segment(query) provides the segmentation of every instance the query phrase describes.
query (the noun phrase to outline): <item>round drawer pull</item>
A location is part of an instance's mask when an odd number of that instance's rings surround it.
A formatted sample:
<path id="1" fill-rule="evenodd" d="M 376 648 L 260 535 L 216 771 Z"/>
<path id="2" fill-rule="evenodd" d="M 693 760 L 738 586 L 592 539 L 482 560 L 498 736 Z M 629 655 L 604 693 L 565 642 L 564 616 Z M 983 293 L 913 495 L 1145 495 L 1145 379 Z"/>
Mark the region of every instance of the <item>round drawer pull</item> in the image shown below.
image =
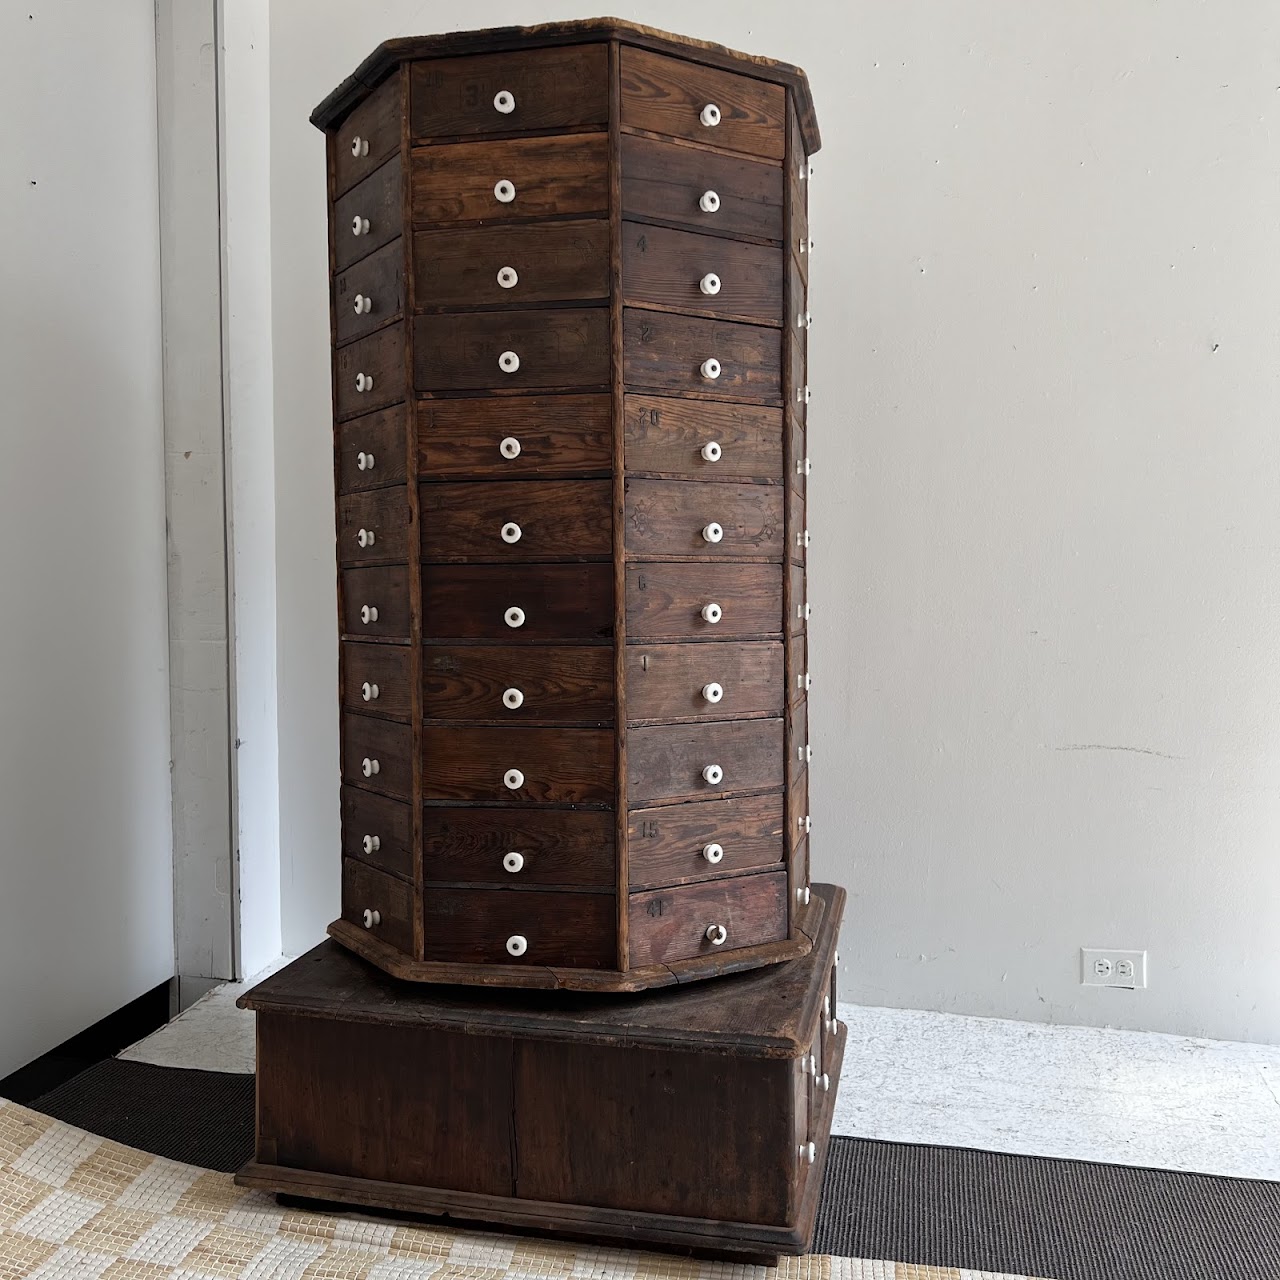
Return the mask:
<path id="1" fill-rule="evenodd" d="M 717 864 L 723 859 L 724 853 L 723 847 L 718 843 L 713 842 L 703 846 L 702 855 L 706 861 L 712 864 Z"/>
<path id="2" fill-rule="evenodd" d="M 814 1164 L 816 1159 L 816 1145 L 812 1141 L 799 1145 L 798 1156 L 801 1161 L 810 1165 Z"/>
<path id="3" fill-rule="evenodd" d="M 519 456 L 521 452 L 521 445 L 518 439 L 511 437 L 506 437 L 501 441 L 499 446 L 500 452 L 505 459 L 512 460 Z"/>
<path id="4" fill-rule="evenodd" d="M 358 531 L 357 538 L 357 544 L 362 548 L 367 548 L 374 545 L 376 538 L 374 531 L 362 528 Z"/>
<path id="5" fill-rule="evenodd" d="M 509 91 L 504 89 L 500 91 L 494 96 L 493 103 L 494 108 L 500 113 L 505 114 L 509 114 L 513 112 L 515 108 L 515 102 L 514 95 Z"/>
<path id="6" fill-rule="evenodd" d="M 361 607 L 360 616 L 361 620 L 364 625 L 368 625 L 373 622 L 377 622 L 379 617 L 379 612 L 376 606 L 365 605 Z"/>
<path id="7" fill-rule="evenodd" d="M 811 830 L 812 820 L 811 815 L 806 815 L 798 819 L 798 823 L 803 833 L 808 834 Z"/>
<path id="8" fill-rule="evenodd" d="M 720 198 L 717 192 L 709 189 L 702 194 L 699 199 L 699 206 L 702 211 L 708 213 L 714 213 L 718 211 L 720 207 Z"/>
<path id="9" fill-rule="evenodd" d="M 506 949 L 511 956 L 516 957 L 524 956 L 528 948 L 528 943 L 525 937 L 517 934 L 509 937 L 506 942 Z"/>
<path id="10" fill-rule="evenodd" d="M 523 869 L 525 861 L 524 857 L 519 851 L 511 851 L 506 854 L 503 859 L 503 866 L 506 871 L 513 874 L 520 872 Z"/>
<path id="11" fill-rule="evenodd" d="M 721 370 L 721 364 L 716 358 L 710 357 L 703 361 L 700 367 L 700 372 L 702 377 L 708 380 L 715 380 L 720 376 Z"/>
<path id="12" fill-rule="evenodd" d="M 797 900 L 802 905 L 809 905 L 811 894 L 810 888 L 806 885 L 797 889 Z"/>
<path id="13" fill-rule="evenodd" d="M 520 359 L 516 352 L 508 350 L 501 353 L 498 360 L 499 368 L 505 373 L 510 374 L 519 370 L 520 366 Z"/>
<path id="14" fill-rule="evenodd" d="M 514 628 L 519 628 L 524 624 L 526 615 L 521 608 L 513 606 L 507 609 L 504 614 L 504 620 L 509 627 Z"/>
<path id="15" fill-rule="evenodd" d="M 701 690 L 702 697 L 709 703 L 715 704 L 720 702 L 724 692 L 722 686 L 718 683 L 712 682 L 703 686 Z"/>
<path id="16" fill-rule="evenodd" d="M 354 312 L 358 315 L 370 313 L 372 310 L 372 300 L 368 296 L 357 294 L 354 303 Z"/>
<path id="17" fill-rule="evenodd" d="M 375 465 L 375 457 L 372 453 L 362 452 L 357 453 L 357 470 L 364 471 L 372 470 Z"/>
<path id="18" fill-rule="evenodd" d="M 521 771 L 515 768 L 507 770 L 503 777 L 503 782 L 506 787 L 511 790 L 517 790 L 523 786 L 525 781 L 525 777 Z"/>
<path id="19" fill-rule="evenodd" d="M 700 279 L 699 284 L 700 290 L 703 294 L 711 296 L 719 293 L 721 289 L 721 279 L 714 273 L 708 272 Z"/>
<path id="20" fill-rule="evenodd" d="M 522 536 L 522 530 L 519 524 L 514 522 L 506 522 L 501 529 L 501 537 L 503 541 L 509 544 L 513 544 L 519 541 Z"/>
<path id="21" fill-rule="evenodd" d="M 362 842 L 362 846 L 365 853 L 370 855 L 380 850 L 380 837 L 376 835 L 364 835 Z"/>
<path id="22" fill-rule="evenodd" d="M 381 920 L 380 912 L 375 909 L 366 909 L 363 913 L 363 924 L 366 929 L 371 929 L 380 924 Z"/>
<path id="23" fill-rule="evenodd" d="M 810 546 L 810 533 L 807 528 L 802 531 L 798 530 L 796 536 L 796 542 L 797 548 L 806 549 Z"/>
<path id="24" fill-rule="evenodd" d="M 796 460 L 796 475 L 808 477 L 811 473 L 811 460 L 807 457 Z"/>
<path id="25" fill-rule="evenodd" d="M 812 678 L 810 673 L 806 671 L 803 676 L 804 688 L 808 692 L 811 688 L 812 682 Z"/>
<path id="26" fill-rule="evenodd" d="M 712 522 L 702 528 L 701 535 L 704 541 L 711 544 L 716 544 L 722 541 L 723 537 L 723 529 L 721 525 L 715 522 Z"/>
<path id="27" fill-rule="evenodd" d="M 705 461 L 713 463 L 719 461 L 722 455 L 722 447 L 718 442 L 713 440 L 703 445 L 700 450 L 700 455 Z"/>
<path id="28" fill-rule="evenodd" d="M 702 619 L 706 622 L 713 625 L 718 623 L 722 617 L 722 608 L 718 603 L 710 602 L 702 607 L 700 611 Z"/>
<path id="29" fill-rule="evenodd" d="M 705 127 L 715 127 L 721 122 L 721 112 L 719 107 L 713 103 L 708 103 L 702 109 L 699 116 L 700 123 Z"/>
<path id="30" fill-rule="evenodd" d="M 362 773 L 367 778 L 380 774 L 380 761 L 376 758 L 371 758 L 365 757 L 362 762 Z"/>
<path id="31" fill-rule="evenodd" d="M 379 685 L 368 682 L 364 682 L 362 686 L 362 699 L 366 702 L 377 700 L 380 695 Z"/>
<path id="32" fill-rule="evenodd" d="M 820 1076 L 815 1077 L 815 1085 L 824 1091 L 828 1091 L 830 1087 L 830 1082 L 828 1073 L 824 1073 Z"/>
<path id="33" fill-rule="evenodd" d="M 358 236 L 369 233 L 370 229 L 370 220 L 357 214 L 352 221 L 352 229 L 353 235 Z"/>
<path id="34" fill-rule="evenodd" d="M 498 181 L 493 188 L 495 197 L 501 203 L 510 203 L 515 200 L 516 191 L 514 185 L 511 181 L 504 179 Z"/>
<path id="35" fill-rule="evenodd" d="M 803 311 L 797 314 L 797 328 L 806 330 L 810 328 L 812 323 L 811 313 L 807 311 Z"/>
<path id="36" fill-rule="evenodd" d="M 521 690 L 514 687 L 505 689 L 503 696 L 503 704 L 509 709 L 519 709 L 523 704 L 524 700 L 524 696 Z"/>
<path id="37" fill-rule="evenodd" d="M 502 288 L 507 289 L 511 289 L 517 284 L 519 279 L 517 271 L 513 268 L 509 266 L 504 266 L 497 272 L 497 281 Z"/>
<path id="38" fill-rule="evenodd" d="M 797 604 L 797 620 L 809 620 L 811 616 L 811 606 L 807 601 L 802 604 Z"/>
<path id="39" fill-rule="evenodd" d="M 710 764 L 703 767 L 701 772 L 703 779 L 712 786 L 719 785 L 723 779 L 723 768 L 717 764 Z"/>
<path id="40" fill-rule="evenodd" d="M 369 143 L 367 139 L 357 135 L 353 137 L 351 147 L 351 153 L 353 157 L 358 158 L 366 157 L 369 153 Z"/>
<path id="41" fill-rule="evenodd" d="M 723 924 L 710 924 L 705 931 L 705 938 L 714 946 L 721 946 L 727 939 L 727 930 Z"/>
<path id="42" fill-rule="evenodd" d="M 812 238 L 801 237 L 798 241 L 798 250 L 801 255 L 811 254 L 815 246 Z"/>
<path id="43" fill-rule="evenodd" d="M 372 390 L 374 385 L 373 377 L 362 372 L 357 374 L 355 382 L 356 389 L 358 393 L 363 393 Z"/>

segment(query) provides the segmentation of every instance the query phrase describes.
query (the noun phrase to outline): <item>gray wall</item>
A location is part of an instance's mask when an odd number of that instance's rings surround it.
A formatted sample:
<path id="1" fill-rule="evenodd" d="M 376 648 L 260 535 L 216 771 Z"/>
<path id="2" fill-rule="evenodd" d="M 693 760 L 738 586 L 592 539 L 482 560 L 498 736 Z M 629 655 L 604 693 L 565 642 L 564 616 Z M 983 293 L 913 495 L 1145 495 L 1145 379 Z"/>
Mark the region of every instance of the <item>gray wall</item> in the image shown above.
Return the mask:
<path id="1" fill-rule="evenodd" d="M 814 239 L 811 445 L 815 870 L 852 891 L 843 947 L 845 992 L 862 1002 L 1280 1041 L 1280 814 L 1277 640 L 1280 280 L 1275 153 L 1275 7 L 1252 0 L 1218 7 L 1180 0 L 817 2 L 655 0 L 616 7 L 619 15 L 798 63 L 809 71 L 825 139 L 812 189 Z M 274 346 L 278 503 L 282 873 L 285 949 L 308 946 L 338 910 L 337 761 L 323 147 L 307 113 L 378 41 L 394 35 L 592 15 L 592 6 L 477 0 L 461 9 L 395 0 L 272 0 L 270 32 Z M 1142 993 L 1080 989 L 1080 945 L 1149 948 L 1151 988 Z"/>

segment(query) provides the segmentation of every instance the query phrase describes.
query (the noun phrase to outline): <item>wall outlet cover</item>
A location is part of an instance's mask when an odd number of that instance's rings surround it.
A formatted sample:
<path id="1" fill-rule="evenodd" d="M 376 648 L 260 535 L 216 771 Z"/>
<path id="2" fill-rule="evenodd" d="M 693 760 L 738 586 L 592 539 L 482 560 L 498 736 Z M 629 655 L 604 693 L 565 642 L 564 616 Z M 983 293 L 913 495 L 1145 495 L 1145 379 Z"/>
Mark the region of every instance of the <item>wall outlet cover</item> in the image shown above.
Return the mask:
<path id="1" fill-rule="evenodd" d="M 1081 948 L 1081 985 L 1110 987 L 1124 989 L 1147 988 L 1147 951 L 1111 949 Z"/>

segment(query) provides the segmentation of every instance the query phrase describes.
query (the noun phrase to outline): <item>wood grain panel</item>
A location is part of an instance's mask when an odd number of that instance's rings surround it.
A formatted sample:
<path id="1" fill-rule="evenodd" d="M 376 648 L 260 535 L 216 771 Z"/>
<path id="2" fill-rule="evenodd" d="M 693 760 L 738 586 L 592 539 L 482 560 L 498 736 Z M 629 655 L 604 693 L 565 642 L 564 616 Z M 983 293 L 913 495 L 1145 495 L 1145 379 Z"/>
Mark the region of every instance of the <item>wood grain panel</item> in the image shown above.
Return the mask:
<path id="1" fill-rule="evenodd" d="M 793 564 L 789 566 L 791 585 L 791 604 L 789 624 L 790 633 L 795 634 L 807 630 L 811 607 L 807 598 L 805 567 Z"/>
<path id="2" fill-rule="evenodd" d="M 341 787 L 342 815 L 342 851 L 344 856 L 364 862 L 378 870 L 394 874 L 405 880 L 413 880 L 413 842 L 410 805 L 349 786 Z M 367 839 L 370 843 L 369 848 L 364 847 Z"/>
<path id="3" fill-rule="evenodd" d="M 399 236 L 403 225 L 402 208 L 401 161 L 397 153 L 373 173 L 334 202 L 332 209 L 332 265 L 334 271 L 342 271 Z M 361 219 L 359 233 L 355 229 L 356 217 Z"/>
<path id="4" fill-rule="evenodd" d="M 746 556 L 782 560 L 784 552 L 783 491 L 780 486 L 745 484 L 702 485 L 670 480 L 628 478 L 625 487 L 625 517 L 627 548 L 629 555 L 723 558 Z M 708 541 L 703 532 L 715 523 L 723 533 L 719 542 Z"/>
<path id="5" fill-rule="evenodd" d="M 793 563 L 802 565 L 806 563 L 810 538 L 807 523 L 805 497 L 803 492 L 791 488 L 789 492 L 789 548 L 790 558 Z"/>
<path id="6" fill-rule="evenodd" d="M 808 473 L 808 460 L 806 450 L 806 435 L 804 423 L 788 414 L 788 430 L 791 436 L 791 456 L 793 460 L 789 475 L 792 487 L 803 493 L 805 492 Z"/>
<path id="7" fill-rule="evenodd" d="M 726 640 L 739 636 L 782 634 L 782 566 L 763 564 L 712 564 L 640 563 L 627 566 L 627 633 L 629 640 L 680 639 Z M 713 624 L 704 619 L 701 610 L 713 602 L 722 609 L 720 622 Z"/>
<path id="8" fill-rule="evenodd" d="M 808 772 L 806 771 L 791 784 L 788 794 L 789 843 L 791 848 L 797 848 L 809 833 L 811 824 L 808 790 Z"/>
<path id="9" fill-rule="evenodd" d="M 424 634 L 436 639 L 466 639 L 499 641 L 507 645 L 555 641 L 609 641 L 613 634 L 613 567 L 605 562 L 576 565 L 545 565 L 531 571 L 527 566 L 424 566 L 423 591 Z M 511 606 L 522 608 L 525 622 L 513 628 L 503 619 Z"/>
<path id="10" fill-rule="evenodd" d="M 624 312 L 624 377 L 629 388 L 651 388 L 664 391 L 695 392 L 721 399 L 781 404 L 781 338 L 777 329 L 628 308 Z M 703 375 L 702 366 L 711 356 L 720 362 L 720 373 L 713 379 Z"/>
<path id="11" fill-rule="evenodd" d="M 336 276 L 333 284 L 334 337 L 337 344 L 343 344 L 401 318 L 404 301 L 404 268 L 402 243 L 397 238 Z M 361 300 L 357 309 L 356 298 Z"/>
<path id="12" fill-rule="evenodd" d="M 792 398 L 793 410 L 800 422 L 807 421 L 807 409 L 810 398 L 807 380 L 806 345 L 803 336 L 798 336 L 793 329 L 788 331 L 785 341 L 790 367 L 790 385 L 793 390 Z"/>
<path id="13" fill-rule="evenodd" d="M 337 555 L 340 565 L 353 565 L 404 562 L 407 557 L 410 511 L 405 490 L 396 488 L 357 492 L 340 497 L 338 505 L 337 540 Z"/>
<path id="14" fill-rule="evenodd" d="M 367 414 L 405 399 L 406 389 L 404 358 L 404 326 L 402 321 L 338 348 L 333 355 L 335 413 L 339 420 Z"/>
<path id="15" fill-rule="evenodd" d="M 407 954 L 413 953 L 413 888 L 404 881 L 376 870 L 355 859 L 343 859 L 342 876 L 342 918 L 369 930 L 375 937 Z M 378 918 L 366 925 L 364 915 L 366 910 L 377 912 Z"/>
<path id="16" fill-rule="evenodd" d="M 423 717 L 448 720 L 497 720 L 509 723 L 559 721 L 607 724 L 613 720 L 613 659 L 610 647 L 478 646 L 427 646 L 423 658 Z M 514 688 L 524 700 L 515 709 L 504 704 L 504 693 Z"/>
<path id="17" fill-rule="evenodd" d="M 736 792 L 781 788 L 783 784 L 783 721 L 775 719 L 649 726 L 629 730 L 629 802 L 632 809 L 660 801 L 699 800 Z M 703 778 L 704 767 L 715 764 L 722 768 L 722 781 L 714 785 Z"/>
<path id="18" fill-rule="evenodd" d="M 409 726 L 347 712 L 342 715 L 342 778 L 350 785 L 400 799 L 408 800 L 412 793 L 412 732 Z M 364 771 L 363 762 L 367 759 L 374 768 L 367 777 Z"/>
<path id="19" fill-rule="evenodd" d="M 333 196 L 339 196 L 378 169 L 386 159 L 399 150 L 401 135 L 401 97 L 399 76 L 391 76 L 352 111 L 330 137 Z"/>
<path id="20" fill-rule="evenodd" d="M 452 726 L 427 726 L 422 734 L 424 799 L 429 800 L 559 804 L 608 804 L 612 798 L 615 771 L 612 732 L 598 729 L 572 728 L 539 728 L 524 726 Z M 522 785 L 507 787 L 503 778 L 513 768 L 524 775 Z"/>
<path id="21" fill-rule="evenodd" d="M 633 644 L 626 647 L 628 723 L 650 720 L 723 719 L 752 714 L 782 715 L 784 698 L 783 647 L 779 642 L 706 644 Z"/>
<path id="22" fill-rule="evenodd" d="M 344 634 L 362 637 L 374 637 L 407 640 L 409 635 L 409 584 L 407 567 L 402 566 L 345 569 L 341 573 L 343 614 L 342 625 Z M 364 609 L 369 609 L 369 620 L 365 621 Z"/>
<path id="23" fill-rule="evenodd" d="M 652 472 L 704 481 L 759 479 L 781 482 L 783 469 L 783 412 L 780 408 L 670 397 L 632 394 L 625 396 L 624 429 L 627 473 Z M 714 461 L 704 458 L 700 450 L 711 443 L 719 446 L 720 454 Z"/>
<path id="24" fill-rule="evenodd" d="M 383 718 L 404 722 L 409 722 L 412 702 L 410 685 L 411 651 L 407 646 L 342 641 L 340 645 L 340 662 L 342 673 L 343 704 L 347 709 Z"/>
<path id="25" fill-rule="evenodd" d="M 789 786 L 808 766 L 811 754 L 810 747 L 810 738 L 807 713 L 807 700 L 803 699 L 790 707 L 787 713 L 788 729 L 788 748 L 786 780 Z"/>
<path id="26" fill-rule="evenodd" d="M 788 648 L 788 669 L 791 674 L 789 685 L 788 700 L 790 704 L 805 698 L 808 690 L 807 679 L 808 671 L 806 633 L 790 636 L 787 642 Z"/>
<path id="27" fill-rule="evenodd" d="M 405 413 L 402 407 L 394 407 L 349 420 L 336 427 L 338 459 L 337 469 L 339 493 L 343 494 L 401 485 L 406 480 Z"/>

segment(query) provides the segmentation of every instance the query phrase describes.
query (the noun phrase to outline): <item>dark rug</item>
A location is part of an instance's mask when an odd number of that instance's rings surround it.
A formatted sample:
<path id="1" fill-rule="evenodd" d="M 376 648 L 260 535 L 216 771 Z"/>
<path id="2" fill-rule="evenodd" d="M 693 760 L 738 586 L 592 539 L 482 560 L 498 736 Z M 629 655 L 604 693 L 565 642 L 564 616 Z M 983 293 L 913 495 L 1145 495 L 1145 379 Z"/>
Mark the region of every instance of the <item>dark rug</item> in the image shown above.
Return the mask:
<path id="1" fill-rule="evenodd" d="M 813 1253 L 1074 1280 L 1280 1280 L 1280 1184 L 1073 1161 L 837 1137 L 832 1139 Z M 253 1077 L 107 1060 L 91 1068 L 32 1103 L 33 1108 L 78 1127 L 158 1155 L 229 1173 L 253 1155 Z"/>

